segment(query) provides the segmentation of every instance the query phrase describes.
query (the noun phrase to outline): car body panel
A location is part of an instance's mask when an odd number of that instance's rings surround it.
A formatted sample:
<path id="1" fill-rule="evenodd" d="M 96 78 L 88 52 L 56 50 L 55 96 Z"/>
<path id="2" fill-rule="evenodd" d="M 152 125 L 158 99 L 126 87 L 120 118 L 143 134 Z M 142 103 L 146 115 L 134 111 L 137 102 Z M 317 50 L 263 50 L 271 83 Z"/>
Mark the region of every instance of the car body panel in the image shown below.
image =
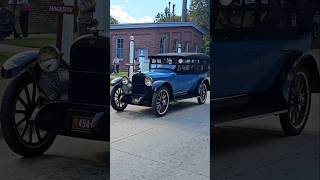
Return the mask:
<path id="1" fill-rule="evenodd" d="M 35 50 L 31 51 L 27 51 L 19 53 L 13 56 L 6 60 L 2 67 L 2 77 L 5 78 L 11 78 L 17 75 L 24 70 L 31 64 L 37 60 L 38 54 L 39 51 Z"/>

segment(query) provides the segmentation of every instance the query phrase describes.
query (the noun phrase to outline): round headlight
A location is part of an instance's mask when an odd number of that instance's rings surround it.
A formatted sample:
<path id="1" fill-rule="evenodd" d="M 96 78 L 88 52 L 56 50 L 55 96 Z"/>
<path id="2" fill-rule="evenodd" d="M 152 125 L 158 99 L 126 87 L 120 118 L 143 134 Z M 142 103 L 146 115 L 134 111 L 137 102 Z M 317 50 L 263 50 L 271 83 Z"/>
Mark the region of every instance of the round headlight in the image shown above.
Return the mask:
<path id="1" fill-rule="evenodd" d="M 148 86 L 152 86 L 153 80 L 152 82 L 152 78 L 148 77 L 146 77 L 145 80 L 145 85 Z"/>
<path id="2" fill-rule="evenodd" d="M 124 76 L 121 81 L 122 83 L 122 84 L 126 85 L 130 82 L 129 81 L 128 77 Z"/>
<path id="3" fill-rule="evenodd" d="M 53 72 L 57 70 L 60 64 L 61 54 L 59 50 L 56 47 L 52 46 L 46 46 L 48 47 L 41 48 L 38 55 L 38 62 L 41 69 L 46 72 Z"/>

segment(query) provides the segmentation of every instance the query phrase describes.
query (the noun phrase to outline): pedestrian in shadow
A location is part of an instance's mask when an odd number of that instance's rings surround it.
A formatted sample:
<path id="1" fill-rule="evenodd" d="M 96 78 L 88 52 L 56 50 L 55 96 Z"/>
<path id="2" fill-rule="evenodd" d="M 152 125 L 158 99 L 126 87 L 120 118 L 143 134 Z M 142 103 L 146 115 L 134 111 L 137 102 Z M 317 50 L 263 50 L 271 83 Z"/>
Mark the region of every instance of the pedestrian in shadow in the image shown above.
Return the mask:
<path id="1" fill-rule="evenodd" d="M 9 0 L 8 3 L 8 7 L 9 9 L 12 13 L 14 17 L 13 16 L 14 22 L 14 38 L 20 38 L 20 34 L 17 32 L 16 25 L 16 12 L 18 3 L 17 0 Z"/>
<path id="2" fill-rule="evenodd" d="M 78 24 L 78 28 L 79 36 L 84 35 L 89 33 L 88 28 L 90 28 L 92 25 L 94 21 L 94 17 L 93 16 L 95 11 L 96 1 L 94 0 L 78 0 L 79 12 L 79 14 L 77 20 Z"/>
<path id="3" fill-rule="evenodd" d="M 20 25 L 23 37 L 27 38 L 29 34 L 28 29 L 29 31 L 29 16 L 32 9 L 31 0 L 20 0 Z"/>

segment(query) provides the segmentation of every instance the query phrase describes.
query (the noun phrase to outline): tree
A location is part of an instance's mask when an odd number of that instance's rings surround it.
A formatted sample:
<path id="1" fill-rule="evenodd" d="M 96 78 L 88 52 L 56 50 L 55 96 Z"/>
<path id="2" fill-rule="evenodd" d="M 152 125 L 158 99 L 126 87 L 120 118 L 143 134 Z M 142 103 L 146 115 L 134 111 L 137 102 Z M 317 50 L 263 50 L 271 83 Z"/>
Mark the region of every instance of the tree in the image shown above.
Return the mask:
<path id="1" fill-rule="evenodd" d="M 210 53 L 210 11 L 209 0 L 191 0 L 190 11 L 190 20 L 196 22 L 199 26 L 205 30 L 207 34 L 204 36 L 203 40 L 204 42 L 203 51 L 208 54 Z"/>
<path id="2" fill-rule="evenodd" d="M 110 24 L 119 24 L 119 21 L 112 16 L 110 16 Z"/>
<path id="3" fill-rule="evenodd" d="M 200 26 L 206 31 L 209 32 L 210 28 L 210 13 L 209 0 L 191 0 L 190 11 L 190 16 L 191 20 L 195 22 Z"/>
<path id="4" fill-rule="evenodd" d="M 155 17 L 154 22 L 177 22 L 181 21 L 181 16 L 176 16 L 176 15 L 173 11 L 172 13 L 168 7 L 167 6 L 164 10 L 164 12 L 159 12 Z"/>

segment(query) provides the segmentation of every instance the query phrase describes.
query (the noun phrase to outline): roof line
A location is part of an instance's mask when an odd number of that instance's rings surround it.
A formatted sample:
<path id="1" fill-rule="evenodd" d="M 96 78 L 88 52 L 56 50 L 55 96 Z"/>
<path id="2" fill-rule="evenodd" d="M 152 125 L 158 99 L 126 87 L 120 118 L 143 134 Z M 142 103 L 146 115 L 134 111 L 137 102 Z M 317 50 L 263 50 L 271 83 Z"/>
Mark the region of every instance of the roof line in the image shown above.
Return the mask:
<path id="1" fill-rule="evenodd" d="M 159 28 L 176 27 L 192 27 L 199 31 L 200 33 L 205 34 L 206 34 L 205 30 L 203 29 L 194 22 L 158 22 L 156 23 L 133 23 L 115 24 L 111 25 L 110 28 L 112 30 L 127 29 L 131 29 L 150 28 Z"/>

